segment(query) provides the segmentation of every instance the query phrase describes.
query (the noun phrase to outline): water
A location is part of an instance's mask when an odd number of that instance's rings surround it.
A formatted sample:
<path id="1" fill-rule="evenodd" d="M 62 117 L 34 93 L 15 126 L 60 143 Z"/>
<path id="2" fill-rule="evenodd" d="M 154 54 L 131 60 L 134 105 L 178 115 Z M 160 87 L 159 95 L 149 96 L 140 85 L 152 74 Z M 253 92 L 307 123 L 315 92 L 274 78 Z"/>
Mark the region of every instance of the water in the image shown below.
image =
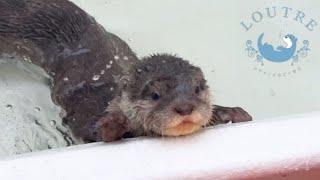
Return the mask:
<path id="1" fill-rule="evenodd" d="M 69 129 L 62 124 L 61 114 L 63 115 L 61 108 L 55 105 L 51 100 L 49 84 L 50 80 L 43 70 L 27 62 L 10 59 L 0 59 L 0 128 L 0 156 L 11 155 L 48 149 L 68 146 L 74 144 L 79 143 L 71 134 Z"/>
<path id="2" fill-rule="evenodd" d="M 320 64 L 318 48 L 320 44 L 318 36 L 320 30 L 319 26 L 313 31 L 308 31 L 305 26 L 293 19 L 294 13 L 288 19 L 278 16 L 272 19 L 266 19 L 265 8 L 273 6 L 279 8 L 283 6 L 293 8 L 295 14 L 297 9 L 303 9 L 307 19 L 314 18 L 319 22 L 317 9 L 320 5 L 319 1 L 306 1 L 303 5 L 299 2 L 287 1 L 275 2 L 271 4 L 268 0 L 256 1 L 227 1 L 220 3 L 210 0 L 205 0 L 201 2 L 189 0 L 186 4 L 179 0 L 164 0 L 155 2 L 148 0 L 133 1 L 123 0 L 96 0 L 92 1 L 80 0 L 71 0 L 97 19 L 101 25 L 127 42 L 140 58 L 155 53 L 173 53 L 191 61 L 193 64 L 201 67 L 212 89 L 214 103 L 225 106 L 239 106 L 244 108 L 257 119 L 261 119 L 320 110 L 320 87 L 318 81 Z M 0 155 L 13 154 L 51 148 L 69 146 L 74 140 L 67 128 L 63 127 L 59 114 L 61 110 L 51 102 L 47 77 L 36 68 L 19 62 L 10 63 L 0 60 Z M 278 35 L 290 32 L 300 36 L 300 44 L 304 40 L 310 40 L 312 50 L 308 57 L 292 66 L 291 62 L 279 64 L 265 62 L 263 66 L 257 63 L 247 55 L 245 43 L 249 40 L 255 40 L 263 32 L 268 33 L 270 41 L 274 44 L 278 43 Z M 257 11 L 263 11 L 265 19 L 259 23 L 255 23 L 252 29 L 247 33 L 241 25 L 242 20 L 247 23 L 252 22 L 251 15 Z M 266 70 L 276 73 L 292 71 L 284 76 L 269 76 Z M 100 71 L 91 78 L 96 79 L 106 71 Z M 106 66 L 107 71 L 113 65 L 110 61 Z M 115 81 L 119 81 L 119 77 L 114 76 Z M 68 77 L 64 77 L 64 81 L 69 81 Z M 120 59 L 116 55 L 113 60 Z M 77 53 L 87 52 L 82 50 Z M 123 57 L 124 61 L 129 57 Z M 166 14 L 162 13 L 165 8 Z"/>

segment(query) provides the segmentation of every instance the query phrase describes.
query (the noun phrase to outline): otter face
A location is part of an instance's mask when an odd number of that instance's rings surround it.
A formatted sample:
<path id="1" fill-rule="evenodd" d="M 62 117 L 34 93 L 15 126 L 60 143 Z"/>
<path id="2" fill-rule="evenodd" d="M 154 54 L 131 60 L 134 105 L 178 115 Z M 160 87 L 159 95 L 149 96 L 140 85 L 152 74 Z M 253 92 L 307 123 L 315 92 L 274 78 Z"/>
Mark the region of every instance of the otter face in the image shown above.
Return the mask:
<path id="1" fill-rule="evenodd" d="M 154 133 L 165 136 L 177 136 L 186 135 L 195 132 L 208 123 L 212 115 L 212 107 L 210 101 L 209 90 L 200 68 L 191 65 L 183 59 L 168 55 L 155 55 L 144 59 L 132 69 L 131 81 L 127 85 L 122 95 L 122 101 L 120 107 L 130 120 L 133 127 L 138 127 L 147 133 Z"/>

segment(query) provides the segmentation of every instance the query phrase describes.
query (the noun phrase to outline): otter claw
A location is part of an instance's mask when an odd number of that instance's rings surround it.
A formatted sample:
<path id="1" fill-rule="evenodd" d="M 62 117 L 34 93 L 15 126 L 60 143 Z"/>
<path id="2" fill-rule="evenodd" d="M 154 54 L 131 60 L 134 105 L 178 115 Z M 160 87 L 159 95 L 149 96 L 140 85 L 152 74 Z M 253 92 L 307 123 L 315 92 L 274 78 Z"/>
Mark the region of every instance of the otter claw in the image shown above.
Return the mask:
<path id="1" fill-rule="evenodd" d="M 98 126 L 99 135 L 102 141 L 109 142 L 119 140 L 123 137 L 123 135 L 129 131 L 129 125 L 128 121 L 126 117 L 120 113 L 110 113 L 100 119 L 97 124 Z"/>

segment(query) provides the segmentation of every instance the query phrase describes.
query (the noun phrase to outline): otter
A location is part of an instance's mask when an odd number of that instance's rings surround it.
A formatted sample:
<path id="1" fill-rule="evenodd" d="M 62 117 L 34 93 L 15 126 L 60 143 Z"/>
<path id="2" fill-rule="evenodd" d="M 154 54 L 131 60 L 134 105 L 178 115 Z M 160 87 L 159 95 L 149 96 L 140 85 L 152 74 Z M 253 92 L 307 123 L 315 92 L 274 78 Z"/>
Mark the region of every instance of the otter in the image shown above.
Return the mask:
<path id="1" fill-rule="evenodd" d="M 210 91 L 203 74 L 200 68 L 190 64 L 187 60 L 168 54 L 154 54 L 139 60 L 136 55 L 125 42 L 115 35 L 108 32 L 83 10 L 68 0 L 0 0 L 0 50 L 1 56 L 20 58 L 43 68 L 52 78 L 52 100 L 66 111 L 64 123 L 69 126 L 74 135 L 86 142 L 104 141 L 108 142 L 123 138 L 141 136 L 180 136 L 193 133 L 206 126 L 232 122 L 248 121 L 253 118 L 240 107 L 232 108 L 213 105 L 210 99 Z"/>

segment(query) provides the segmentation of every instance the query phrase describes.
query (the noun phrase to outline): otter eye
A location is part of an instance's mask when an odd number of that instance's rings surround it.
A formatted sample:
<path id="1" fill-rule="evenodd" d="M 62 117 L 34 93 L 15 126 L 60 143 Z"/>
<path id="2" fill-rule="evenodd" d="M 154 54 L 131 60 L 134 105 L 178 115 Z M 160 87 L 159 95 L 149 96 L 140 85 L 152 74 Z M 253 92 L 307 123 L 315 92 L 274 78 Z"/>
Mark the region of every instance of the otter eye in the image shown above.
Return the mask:
<path id="1" fill-rule="evenodd" d="M 200 87 L 198 85 L 195 90 L 195 93 L 198 94 L 200 93 Z"/>
<path id="2" fill-rule="evenodd" d="M 155 101 L 160 99 L 160 94 L 157 92 L 152 92 L 151 97 L 154 101 L 155 99 Z"/>
<path id="3" fill-rule="evenodd" d="M 285 36 L 286 40 L 288 37 L 289 36 Z"/>
<path id="4" fill-rule="evenodd" d="M 205 81 L 201 81 L 200 84 L 201 85 L 198 85 L 195 89 L 195 93 L 198 94 L 202 91 L 205 90 Z"/>

